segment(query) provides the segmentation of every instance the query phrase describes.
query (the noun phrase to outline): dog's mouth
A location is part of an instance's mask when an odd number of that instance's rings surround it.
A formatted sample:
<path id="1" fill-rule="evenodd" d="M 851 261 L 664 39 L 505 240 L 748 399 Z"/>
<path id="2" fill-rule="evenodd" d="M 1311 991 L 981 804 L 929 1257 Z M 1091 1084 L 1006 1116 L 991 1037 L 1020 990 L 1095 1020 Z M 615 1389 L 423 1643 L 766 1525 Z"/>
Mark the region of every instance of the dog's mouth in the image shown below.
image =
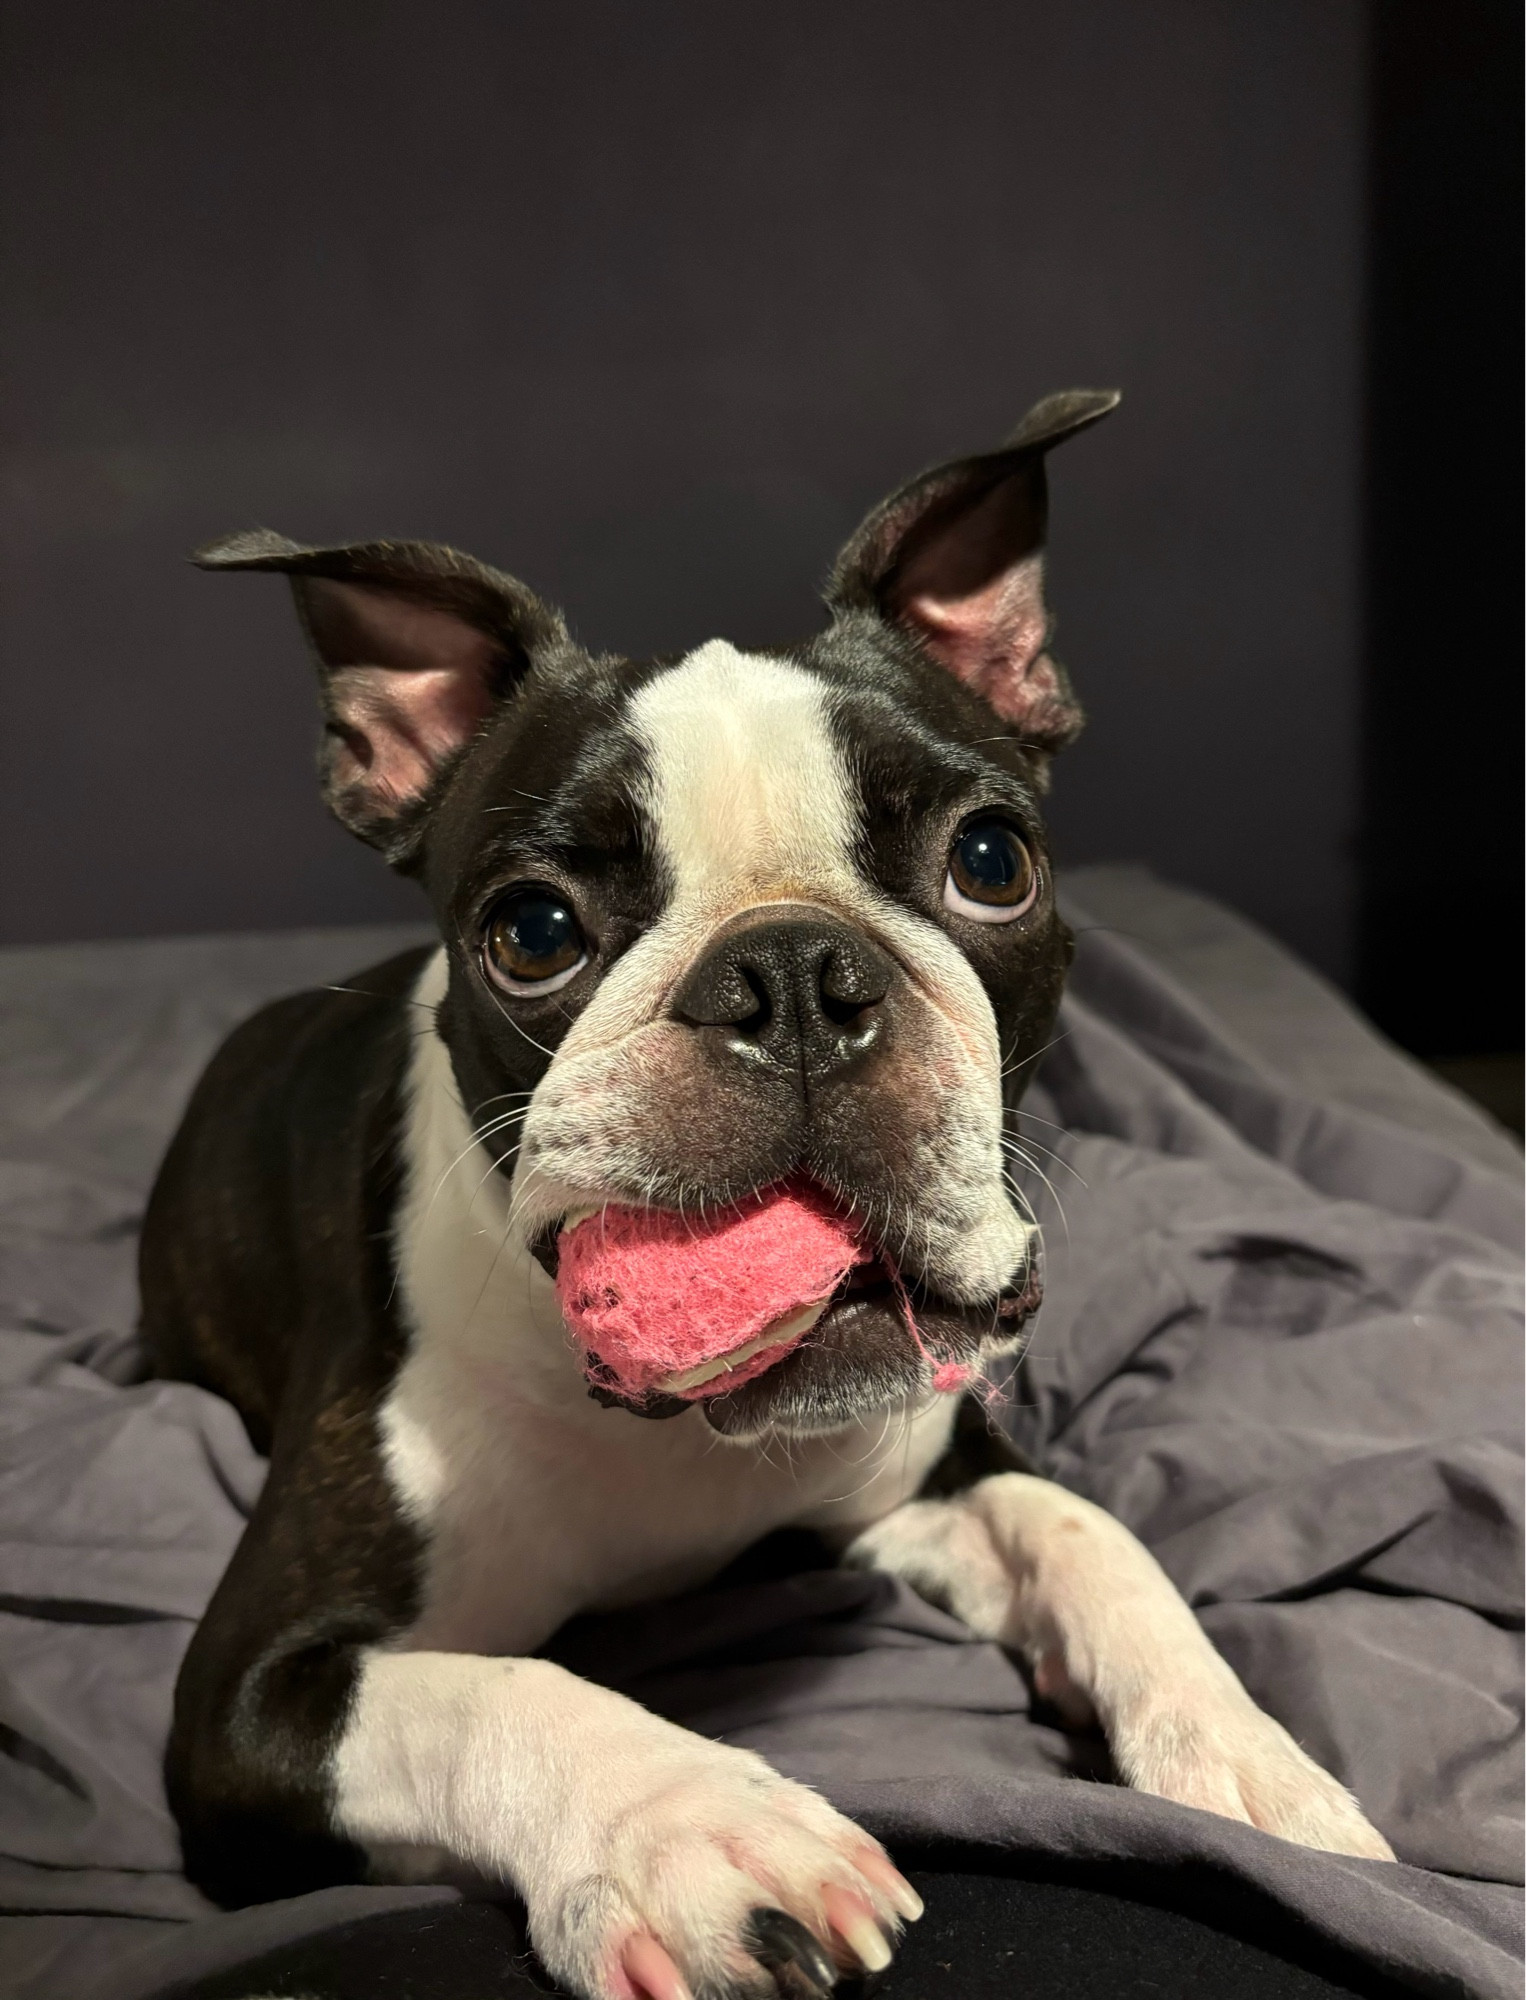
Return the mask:
<path id="1" fill-rule="evenodd" d="M 834 1321 L 845 1309 L 868 1300 L 890 1301 L 895 1295 L 895 1278 L 881 1262 L 850 1273 L 830 1295 L 783 1315 L 736 1348 L 693 1367 L 659 1377 L 654 1387 L 659 1394 L 689 1399 L 702 1390 L 704 1400 L 729 1393 L 777 1365 L 800 1343 L 814 1336 L 828 1337 Z"/>
<path id="2" fill-rule="evenodd" d="M 996 1296 L 974 1305 L 940 1296 L 923 1283 L 908 1281 L 883 1249 L 863 1241 L 848 1268 L 817 1295 L 794 1300 L 736 1342 L 637 1372 L 615 1337 L 602 1352 L 600 1331 L 580 1328 L 591 1395 L 601 1402 L 649 1417 L 675 1416 L 697 1403 L 715 1431 L 742 1438 L 771 1428 L 804 1432 L 837 1427 L 870 1408 L 964 1387 L 988 1353 L 1013 1347 L 1042 1296 L 1037 1242 L 1032 1243 L 1027 1262 Z M 575 1211 L 543 1229 L 530 1247 L 568 1300 L 562 1248 L 591 1211 Z"/>

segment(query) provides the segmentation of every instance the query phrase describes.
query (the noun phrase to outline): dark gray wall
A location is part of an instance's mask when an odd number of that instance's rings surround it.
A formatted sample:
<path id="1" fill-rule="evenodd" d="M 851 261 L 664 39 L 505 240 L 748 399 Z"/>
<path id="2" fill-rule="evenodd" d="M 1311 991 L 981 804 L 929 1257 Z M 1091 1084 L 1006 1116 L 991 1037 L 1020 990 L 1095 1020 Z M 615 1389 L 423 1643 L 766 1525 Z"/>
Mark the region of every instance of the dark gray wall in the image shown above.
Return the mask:
<path id="1" fill-rule="evenodd" d="M 790 635 L 814 622 L 813 586 L 838 540 L 879 492 L 926 461 L 994 442 L 1037 394 L 1070 383 L 1122 385 L 1125 411 L 1054 461 L 1054 577 L 1062 644 L 1094 719 L 1059 771 L 1055 811 L 1063 857 L 1135 856 L 1233 899 L 1340 975 L 1348 966 L 1354 800 L 1363 15 L 1355 0 L 1009 0 L 518 6 L 502 0 L 141 0 L 132 5 L 5 4 L 0 322 L 6 389 L 0 936 L 32 939 L 361 919 L 413 907 L 411 890 L 324 820 L 312 791 L 310 690 L 282 585 L 192 573 L 182 553 L 220 531 L 259 521 L 308 539 L 394 533 L 453 539 L 564 601 L 584 637 L 633 650 Z"/>

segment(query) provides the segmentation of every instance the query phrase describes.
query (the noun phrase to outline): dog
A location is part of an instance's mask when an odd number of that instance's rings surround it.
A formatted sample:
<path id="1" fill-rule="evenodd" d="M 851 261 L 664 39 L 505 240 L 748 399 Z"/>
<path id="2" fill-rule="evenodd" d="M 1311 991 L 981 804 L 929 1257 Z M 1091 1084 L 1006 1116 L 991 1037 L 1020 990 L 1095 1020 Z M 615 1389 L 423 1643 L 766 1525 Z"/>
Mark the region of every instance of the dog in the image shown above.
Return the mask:
<path id="1" fill-rule="evenodd" d="M 1101 1724 L 1119 1777 L 1137 1788 L 1339 1853 L 1391 1857 L 1351 1797 L 1254 1704 L 1147 1551 L 1106 1513 L 1019 1465 L 954 1383 L 1017 1349 L 1041 1295 L 1039 1244 L 1003 1179 L 1006 1124 L 1051 1032 L 1073 943 L 1057 911 L 1041 807 L 1050 762 L 1083 720 L 1050 644 L 1043 580 L 1047 452 L 1111 411 L 1116 394 L 1074 390 L 1041 401 L 1000 448 L 926 471 L 873 510 L 836 559 L 819 635 L 763 654 L 713 640 L 678 658 L 594 656 L 524 584 L 452 549 L 403 541 L 315 549 L 257 530 L 200 552 L 205 569 L 284 572 L 320 670 L 323 791 L 337 818 L 425 888 L 442 938 L 334 989 L 277 1001 L 234 1032 L 201 1080 L 155 1185 L 141 1249 L 143 1329 L 158 1369 L 231 1399 L 270 1464 L 268 1484 L 183 1662 L 166 1770 L 190 1876 L 227 1903 L 373 1874 L 467 1876 L 514 1887 L 545 1967 L 587 2000 L 808 1994 L 883 1967 L 919 1899 L 874 1839 L 754 1754 L 697 1737 L 534 1654 L 570 1615 L 696 1588 L 770 1530 L 814 1528 L 852 1563 L 889 1570 L 1025 1661 L 1036 1692 L 1078 1726 Z M 627 1394 L 576 1354 L 552 1282 L 563 1228 L 609 1206 L 705 1215 L 788 1182 L 809 1185 L 858 1227 L 876 1254 L 793 1345 L 678 1394 Z"/>

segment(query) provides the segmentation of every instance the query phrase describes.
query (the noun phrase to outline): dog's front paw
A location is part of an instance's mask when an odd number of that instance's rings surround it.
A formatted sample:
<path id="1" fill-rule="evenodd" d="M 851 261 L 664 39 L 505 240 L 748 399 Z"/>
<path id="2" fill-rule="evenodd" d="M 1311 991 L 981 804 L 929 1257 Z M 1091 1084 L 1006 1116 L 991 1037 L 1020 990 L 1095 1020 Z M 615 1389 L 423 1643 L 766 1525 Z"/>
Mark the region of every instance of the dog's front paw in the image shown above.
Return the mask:
<path id="1" fill-rule="evenodd" d="M 1237 1687 L 1231 1696 L 1214 1690 L 1195 1703 L 1177 1700 L 1168 1707 L 1156 1706 L 1109 1732 L 1113 1758 L 1120 1775 L 1134 1788 L 1247 1823 L 1304 1846 L 1363 1858 L 1394 1860 L 1392 1849 L 1364 1815 L 1353 1796 L 1301 1749 L 1291 1736 Z"/>
<path id="2" fill-rule="evenodd" d="M 878 1973 L 888 1964 L 899 1924 L 920 1914 L 921 1902 L 878 1845 L 813 1792 L 781 1777 L 755 1754 L 681 1737 L 658 1755 L 621 1769 L 610 1787 L 609 1811 L 596 1828 L 579 1829 L 573 1868 L 529 1893 L 532 1936 L 546 1966 L 574 1990 L 601 2000 L 818 2000 L 845 1974 Z"/>

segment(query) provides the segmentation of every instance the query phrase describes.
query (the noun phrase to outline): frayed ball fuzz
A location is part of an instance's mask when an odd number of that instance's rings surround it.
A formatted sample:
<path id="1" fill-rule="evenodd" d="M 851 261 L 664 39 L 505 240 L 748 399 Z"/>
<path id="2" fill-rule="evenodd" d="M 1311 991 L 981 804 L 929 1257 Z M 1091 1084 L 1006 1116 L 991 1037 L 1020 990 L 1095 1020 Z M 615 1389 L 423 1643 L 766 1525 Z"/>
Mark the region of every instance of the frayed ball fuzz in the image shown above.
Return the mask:
<path id="1" fill-rule="evenodd" d="M 654 1209 L 609 1206 L 564 1231 L 559 1241 L 558 1292 L 566 1324 L 589 1356 L 595 1378 L 633 1398 L 658 1393 L 693 1400 L 712 1393 L 722 1377 L 728 1390 L 773 1366 L 807 1334 L 838 1287 L 854 1268 L 875 1262 L 876 1254 L 823 1192 L 787 1183 L 705 1218 Z"/>

